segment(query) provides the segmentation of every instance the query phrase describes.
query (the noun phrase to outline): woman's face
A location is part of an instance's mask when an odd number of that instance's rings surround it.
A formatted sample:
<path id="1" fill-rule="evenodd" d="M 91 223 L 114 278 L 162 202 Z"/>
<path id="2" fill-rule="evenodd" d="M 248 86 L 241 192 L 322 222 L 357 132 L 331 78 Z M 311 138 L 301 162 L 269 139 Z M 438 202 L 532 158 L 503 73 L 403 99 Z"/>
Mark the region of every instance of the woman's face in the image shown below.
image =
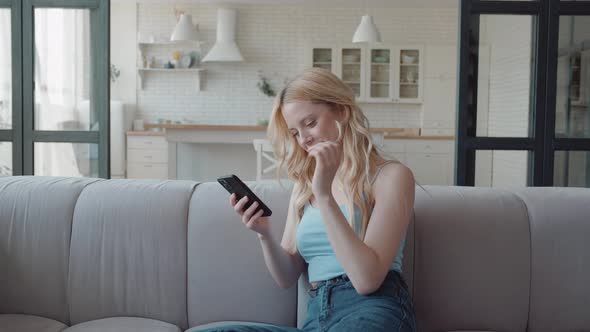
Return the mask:
<path id="1" fill-rule="evenodd" d="M 338 114 L 332 110 L 330 106 L 326 104 L 314 103 L 306 101 L 298 101 L 284 104 L 282 108 L 282 113 L 291 134 L 301 147 L 307 152 L 315 144 L 325 141 L 337 141 L 339 132 L 336 121 L 340 121 Z"/>

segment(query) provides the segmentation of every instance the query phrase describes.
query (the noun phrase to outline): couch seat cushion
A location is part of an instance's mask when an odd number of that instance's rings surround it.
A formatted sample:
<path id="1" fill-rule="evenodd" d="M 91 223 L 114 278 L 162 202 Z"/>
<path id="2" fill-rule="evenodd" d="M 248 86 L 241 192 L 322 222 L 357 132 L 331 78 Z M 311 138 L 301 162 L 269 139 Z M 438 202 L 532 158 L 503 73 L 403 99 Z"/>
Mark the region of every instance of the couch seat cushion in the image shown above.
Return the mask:
<path id="1" fill-rule="evenodd" d="M 219 321 L 221 322 L 217 322 L 205 324 L 193 327 L 185 331 L 186 332 L 197 332 L 210 328 L 218 327 L 223 326 L 234 325 L 247 326 L 258 327 L 273 326 L 267 324 L 250 322 L 238 321 Z M 296 331 L 296 328 L 292 327 L 293 331 Z M 289 329 L 286 327 L 282 327 L 286 330 Z"/>
<path id="2" fill-rule="evenodd" d="M 64 332 L 180 332 L 181 330 L 175 325 L 161 321 L 150 319 L 135 317 L 111 317 L 102 319 L 94 320 L 78 324 L 64 330 Z"/>
<path id="3" fill-rule="evenodd" d="M 47 318 L 32 315 L 14 314 L 0 314 L 0 331 L 13 332 L 59 332 L 64 330 L 67 326 L 60 322 Z"/>

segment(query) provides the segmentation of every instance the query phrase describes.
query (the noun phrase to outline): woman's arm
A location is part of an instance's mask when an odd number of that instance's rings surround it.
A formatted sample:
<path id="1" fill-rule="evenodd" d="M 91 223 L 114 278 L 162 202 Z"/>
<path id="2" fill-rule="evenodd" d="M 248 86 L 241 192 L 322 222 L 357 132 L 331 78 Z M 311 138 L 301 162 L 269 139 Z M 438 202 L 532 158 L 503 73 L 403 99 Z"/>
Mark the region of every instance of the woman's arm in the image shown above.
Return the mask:
<path id="1" fill-rule="evenodd" d="M 255 213 L 258 207 L 257 201 L 244 211 L 244 207 L 248 199 L 247 195 L 237 202 L 235 194 L 230 195 L 230 202 L 236 212 L 242 217 L 242 221 L 247 228 L 256 232 L 260 241 L 266 265 L 273 278 L 281 288 L 290 288 L 298 279 L 305 268 L 305 263 L 302 257 L 296 251 L 293 255 L 276 242 L 276 240 L 272 238 L 270 229 L 271 223 L 268 217 L 262 217 L 262 208 Z M 285 230 L 284 239 L 288 232 L 295 232 L 296 228 L 294 223 L 292 207 L 293 195 L 291 195 Z"/>
<path id="2" fill-rule="evenodd" d="M 412 172 L 406 167 L 401 164 L 388 164 L 382 169 L 373 187 L 375 204 L 367 229 L 364 241 L 360 240 L 347 222 L 334 198 L 331 194 L 316 198 L 329 240 L 337 257 L 358 293 L 364 295 L 374 292 L 382 283 L 396 255 L 407 229 L 411 216 L 414 204 L 415 184 Z"/>
<path id="3" fill-rule="evenodd" d="M 284 249 L 278 242 L 271 237 L 262 235 L 259 235 L 259 237 L 265 260 L 267 267 L 274 279 L 281 288 L 289 288 L 296 283 L 299 277 L 305 268 L 305 262 L 298 252 L 291 254 Z"/>

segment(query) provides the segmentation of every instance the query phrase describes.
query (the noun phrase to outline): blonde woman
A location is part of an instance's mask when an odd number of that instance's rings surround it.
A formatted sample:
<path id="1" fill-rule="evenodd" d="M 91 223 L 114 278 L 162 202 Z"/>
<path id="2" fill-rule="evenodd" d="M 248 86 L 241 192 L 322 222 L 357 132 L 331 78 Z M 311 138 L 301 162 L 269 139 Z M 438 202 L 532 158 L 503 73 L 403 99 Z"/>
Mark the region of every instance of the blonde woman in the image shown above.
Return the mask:
<path id="1" fill-rule="evenodd" d="M 281 165 L 285 165 L 289 177 L 294 183 L 283 239 L 279 245 L 269 236 L 272 223 L 268 217 L 262 217 L 262 210 L 256 211 L 256 204 L 244 210 L 247 196 L 236 202 L 235 196 L 230 196 L 230 202 L 247 228 L 258 233 L 266 264 L 273 277 L 280 286 L 286 288 L 293 286 L 303 272 L 307 271 L 311 286 L 307 318 L 302 331 L 415 331 L 415 315 L 407 287 L 400 273 L 406 230 L 413 210 L 415 183 L 412 172 L 400 163 L 384 159 L 373 145 L 366 118 L 354 101 L 353 91 L 339 79 L 327 70 L 315 68 L 305 71 L 290 82 L 277 97 L 269 124 L 268 133 Z M 227 326 L 206 331 L 300 331 L 294 327 L 262 326 Z"/>

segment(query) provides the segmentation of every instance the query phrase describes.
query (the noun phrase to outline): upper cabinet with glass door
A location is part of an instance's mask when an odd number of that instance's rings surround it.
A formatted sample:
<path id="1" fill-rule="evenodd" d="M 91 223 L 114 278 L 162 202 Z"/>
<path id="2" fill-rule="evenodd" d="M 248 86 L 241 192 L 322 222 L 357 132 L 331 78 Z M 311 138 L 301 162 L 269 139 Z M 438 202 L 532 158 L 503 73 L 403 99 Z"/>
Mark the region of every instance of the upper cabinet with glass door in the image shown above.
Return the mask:
<path id="1" fill-rule="evenodd" d="M 422 103 L 422 89 L 423 75 L 422 56 L 423 54 L 421 45 L 404 47 L 375 47 L 367 49 L 369 56 L 366 62 L 368 68 L 367 101 L 372 102 L 418 103 Z"/>
<path id="2" fill-rule="evenodd" d="M 341 47 L 312 47 L 310 56 L 311 66 L 329 69 L 355 91 L 356 101 L 363 103 L 422 103 L 423 54 L 421 46 L 399 47 L 392 47 L 388 46 L 378 47 L 358 46 L 354 45 Z"/>
<path id="3" fill-rule="evenodd" d="M 342 79 L 344 83 L 348 85 L 353 90 L 357 100 L 363 100 L 366 98 L 365 89 L 365 68 L 362 61 L 365 57 L 365 49 L 358 47 L 350 46 L 352 47 L 343 47 L 338 49 L 339 53 L 338 59 L 340 64 L 335 74 Z"/>
<path id="4" fill-rule="evenodd" d="M 315 47 L 311 49 L 312 54 L 311 55 L 312 62 L 311 67 L 322 68 L 329 70 L 333 72 L 336 70 L 336 64 L 334 60 L 335 54 L 332 48 L 322 48 L 324 47 L 316 48 Z"/>
<path id="5" fill-rule="evenodd" d="M 394 63 L 392 56 L 392 50 L 389 48 L 370 48 L 369 51 L 370 56 L 367 60 L 367 67 L 369 68 L 368 85 L 368 101 L 379 101 L 388 102 L 395 101 L 393 98 L 393 70 L 392 65 Z"/>
<path id="6" fill-rule="evenodd" d="M 396 79 L 396 91 L 394 92 L 394 96 L 399 102 L 418 103 L 422 102 L 423 73 L 422 56 L 423 52 L 421 47 L 405 47 L 396 49 L 396 62 L 399 69 Z"/>

